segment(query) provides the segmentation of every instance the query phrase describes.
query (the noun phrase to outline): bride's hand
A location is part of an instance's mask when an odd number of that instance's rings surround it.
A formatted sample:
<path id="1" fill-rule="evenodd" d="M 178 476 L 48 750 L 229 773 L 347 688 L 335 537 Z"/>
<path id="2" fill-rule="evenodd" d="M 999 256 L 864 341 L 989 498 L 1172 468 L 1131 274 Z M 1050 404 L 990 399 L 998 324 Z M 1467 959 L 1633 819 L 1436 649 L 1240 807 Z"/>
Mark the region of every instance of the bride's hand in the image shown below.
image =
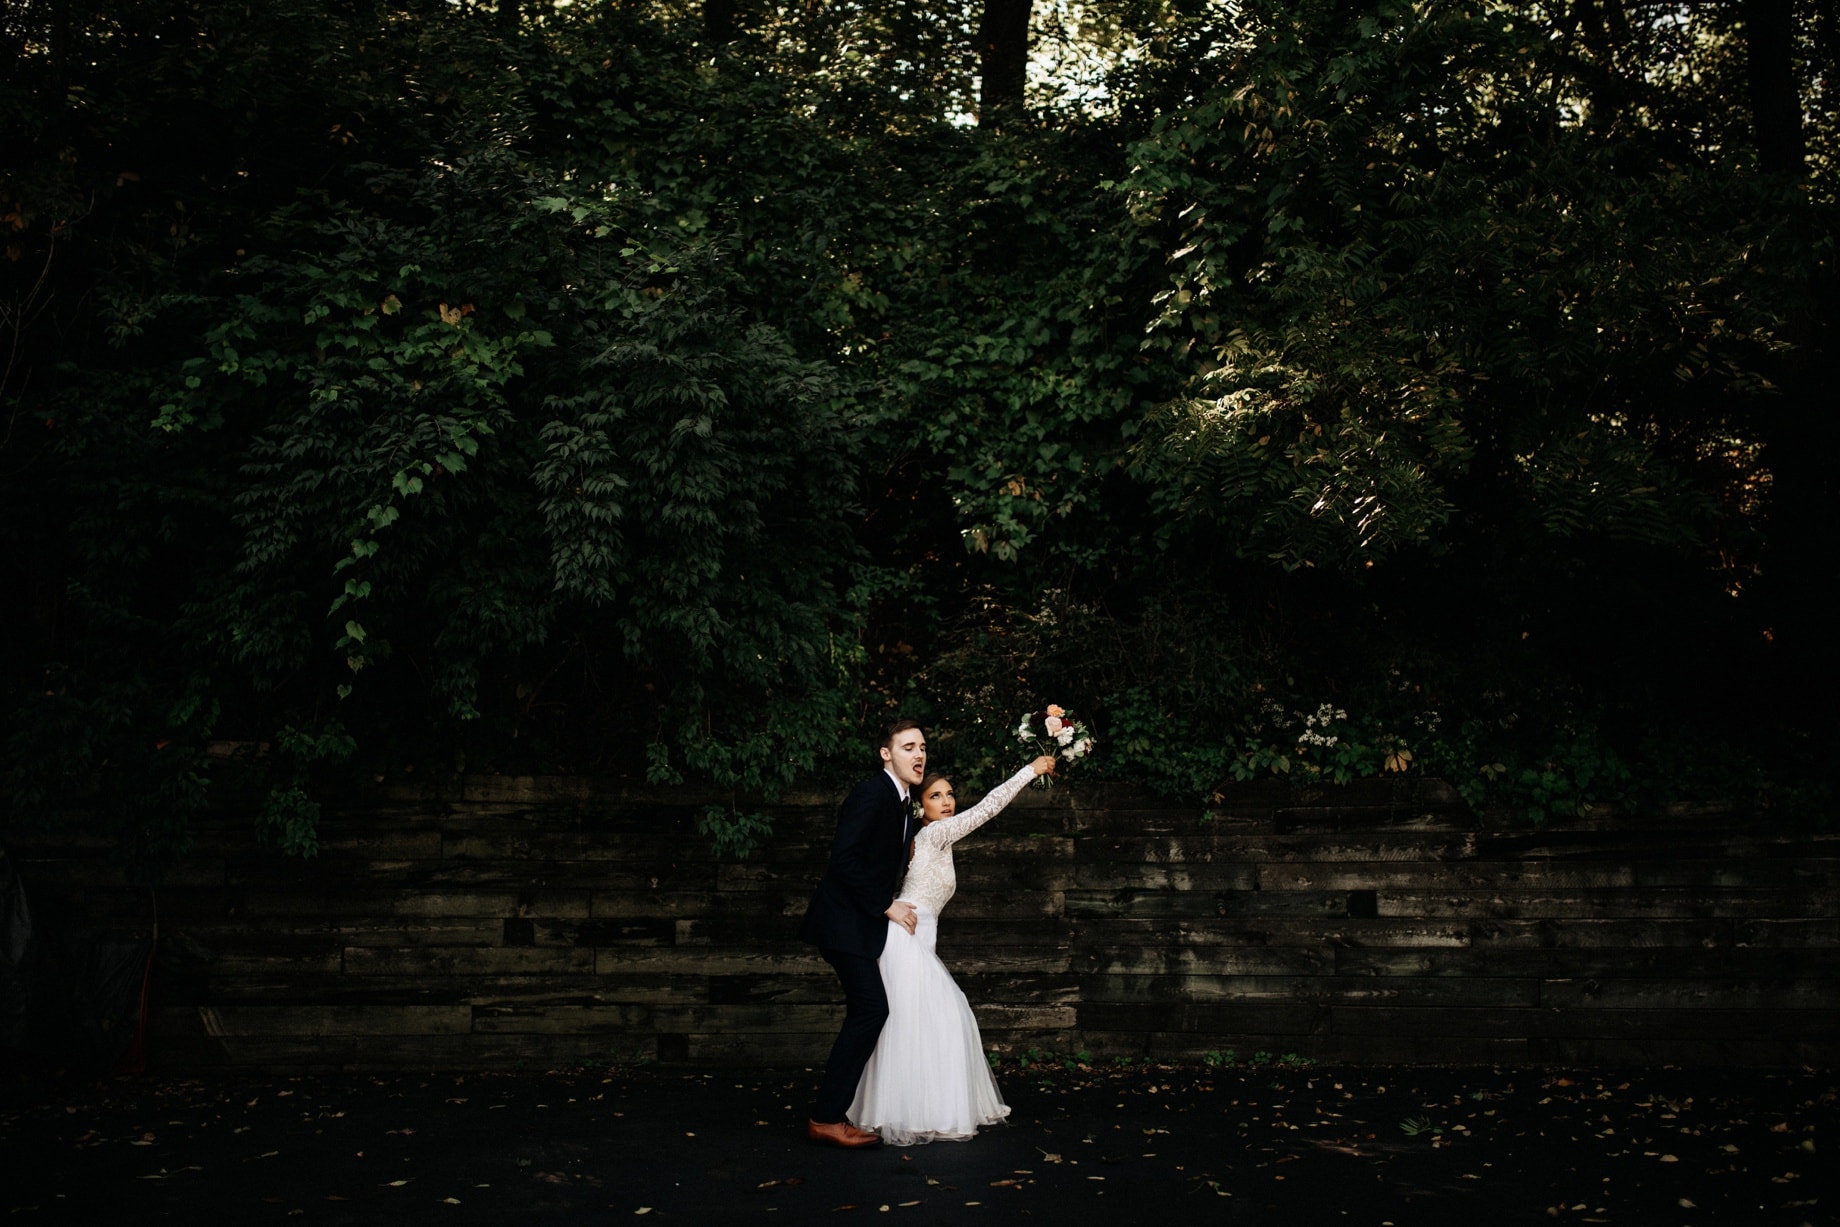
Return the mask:
<path id="1" fill-rule="evenodd" d="M 1044 755 L 1035 759 L 1031 765 L 1034 772 L 1037 776 L 1054 773 L 1057 763 L 1057 758 L 1053 755 Z"/>

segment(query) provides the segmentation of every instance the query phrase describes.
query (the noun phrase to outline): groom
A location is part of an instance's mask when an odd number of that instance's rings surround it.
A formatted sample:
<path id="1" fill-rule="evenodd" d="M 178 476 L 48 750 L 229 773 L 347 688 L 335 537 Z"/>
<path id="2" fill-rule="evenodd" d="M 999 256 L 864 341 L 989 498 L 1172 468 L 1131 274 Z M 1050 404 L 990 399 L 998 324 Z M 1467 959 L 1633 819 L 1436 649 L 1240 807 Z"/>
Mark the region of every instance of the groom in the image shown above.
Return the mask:
<path id="1" fill-rule="evenodd" d="M 893 898 L 905 870 L 907 845 L 915 826 L 909 797 L 922 780 L 927 746 L 917 722 L 902 719 L 886 728 L 879 750 L 883 772 L 856 785 L 841 806 L 827 869 L 813 894 L 801 926 L 801 938 L 815 944 L 837 973 L 846 1001 L 845 1019 L 829 1056 L 807 1131 L 810 1140 L 850 1148 L 874 1146 L 880 1137 L 849 1124 L 844 1118 L 889 1011 L 878 966 L 890 919 L 913 933 L 917 921 L 912 904 Z"/>

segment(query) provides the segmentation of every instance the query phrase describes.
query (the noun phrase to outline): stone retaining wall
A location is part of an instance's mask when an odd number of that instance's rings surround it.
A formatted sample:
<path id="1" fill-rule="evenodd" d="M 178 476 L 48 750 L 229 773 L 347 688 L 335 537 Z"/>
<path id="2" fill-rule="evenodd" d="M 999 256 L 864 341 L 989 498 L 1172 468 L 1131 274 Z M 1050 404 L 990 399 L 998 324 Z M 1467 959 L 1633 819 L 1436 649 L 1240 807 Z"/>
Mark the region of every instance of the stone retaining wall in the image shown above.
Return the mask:
<path id="1" fill-rule="evenodd" d="M 1475 817 L 1441 783 L 1377 781 L 1308 793 L 1278 784 L 1234 789 L 1211 818 L 1115 785 L 1065 785 L 1024 796 L 958 849 L 959 892 L 941 923 L 940 953 L 977 1009 L 988 1047 L 1192 1059 L 1230 1050 L 1344 1063 L 1840 1065 L 1840 838 L 1785 835 L 1721 813 L 1685 813 L 1645 822 L 1578 821 L 1542 829 Z M 798 796 L 775 808 L 774 840 L 747 862 L 718 862 L 692 828 L 701 796 L 587 779 L 470 778 L 440 795 L 397 795 L 325 821 L 322 855 L 296 862 L 255 847 L 246 818 L 208 825 L 183 870 L 156 894 L 162 942 L 147 1051 L 156 1067 L 528 1068 L 630 1062 L 807 1066 L 822 1060 L 842 1009 L 830 970 L 794 934 L 808 892 L 823 867 L 837 796 Z M 147 932 L 153 900 L 127 889 L 97 849 L 16 836 L 8 844 L 40 914 L 102 929 Z"/>

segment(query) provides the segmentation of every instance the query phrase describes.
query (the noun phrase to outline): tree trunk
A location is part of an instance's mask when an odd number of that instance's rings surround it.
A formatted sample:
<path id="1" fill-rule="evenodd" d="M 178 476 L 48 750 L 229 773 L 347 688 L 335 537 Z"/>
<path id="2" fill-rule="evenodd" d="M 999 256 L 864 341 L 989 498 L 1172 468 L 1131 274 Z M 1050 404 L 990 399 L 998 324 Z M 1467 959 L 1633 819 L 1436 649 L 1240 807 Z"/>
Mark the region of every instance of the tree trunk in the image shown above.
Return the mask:
<path id="1" fill-rule="evenodd" d="M 1028 46 L 1032 0 L 986 0 L 977 36 L 981 67 L 979 122 L 981 126 L 995 126 L 1004 111 L 1021 108 L 1024 97 L 1028 57 Z"/>
<path id="2" fill-rule="evenodd" d="M 1793 66 L 1794 0 L 1744 0 L 1742 7 L 1750 104 L 1760 167 L 1766 173 L 1800 178 L 1804 172 L 1805 145 L 1801 122 L 1801 106 Z"/>

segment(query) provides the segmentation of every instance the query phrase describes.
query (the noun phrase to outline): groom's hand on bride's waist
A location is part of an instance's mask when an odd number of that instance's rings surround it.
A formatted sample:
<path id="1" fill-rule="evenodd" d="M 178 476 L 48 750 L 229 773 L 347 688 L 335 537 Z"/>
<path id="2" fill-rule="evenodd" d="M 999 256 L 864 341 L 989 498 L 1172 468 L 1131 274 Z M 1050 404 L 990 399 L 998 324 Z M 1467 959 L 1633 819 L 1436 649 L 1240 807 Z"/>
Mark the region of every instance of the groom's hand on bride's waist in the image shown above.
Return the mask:
<path id="1" fill-rule="evenodd" d="M 888 918 L 901 926 L 910 934 L 916 932 L 917 922 L 917 915 L 912 904 L 903 900 L 895 900 L 884 913 Z"/>

